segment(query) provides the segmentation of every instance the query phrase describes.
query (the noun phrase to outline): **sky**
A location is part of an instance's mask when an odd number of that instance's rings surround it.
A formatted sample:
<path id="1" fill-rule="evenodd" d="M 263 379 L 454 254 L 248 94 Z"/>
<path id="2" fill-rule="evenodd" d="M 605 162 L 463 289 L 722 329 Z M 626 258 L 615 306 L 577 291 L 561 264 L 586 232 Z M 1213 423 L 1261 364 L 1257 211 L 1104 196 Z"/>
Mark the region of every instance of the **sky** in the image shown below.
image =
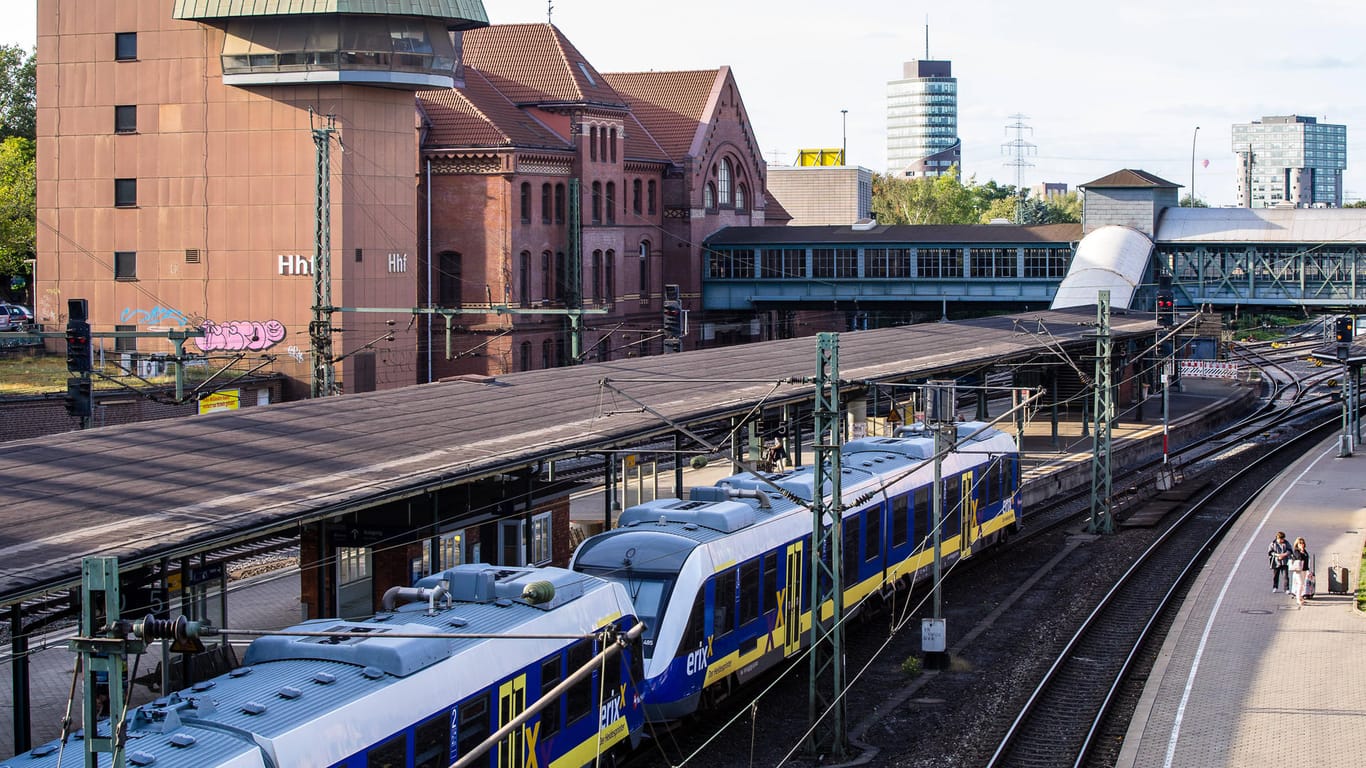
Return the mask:
<path id="1" fill-rule="evenodd" d="M 1018 174 L 1003 146 L 1018 136 L 1006 127 L 1018 123 L 1030 127 L 1018 137 L 1036 146 L 1018 178 L 1026 186 L 1045 181 L 1078 185 L 1123 168 L 1142 169 L 1175 183 L 1215 206 L 1236 202 L 1231 126 L 1270 115 L 1300 114 L 1347 126 L 1346 201 L 1366 199 L 1366 45 L 1366 11 L 1357 0 L 1149 0 L 1143 4 L 1074 0 L 922 2 L 917 0 L 773 1 L 700 0 L 678 3 L 604 0 L 483 0 L 491 23 L 545 22 L 549 5 L 553 21 L 598 70 L 606 72 L 731 68 L 767 163 L 791 164 L 800 148 L 847 146 L 849 163 L 886 171 L 886 83 L 902 77 L 904 62 L 925 57 L 928 18 L 930 59 L 950 59 L 959 90 L 959 134 L 963 142 L 964 178 L 1014 185 Z M 32 46 L 35 36 L 35 0 L 0 0 L 0 43 Z"/>

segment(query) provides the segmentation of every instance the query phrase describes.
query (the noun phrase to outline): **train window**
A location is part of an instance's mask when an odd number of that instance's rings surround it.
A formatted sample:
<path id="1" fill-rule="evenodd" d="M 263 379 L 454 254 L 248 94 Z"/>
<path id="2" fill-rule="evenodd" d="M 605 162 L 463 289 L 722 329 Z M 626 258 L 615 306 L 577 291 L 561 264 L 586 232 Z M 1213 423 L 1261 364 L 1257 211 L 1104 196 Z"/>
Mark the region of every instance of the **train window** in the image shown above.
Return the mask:
<path id="1" fill-rule="evenodd" d="M 961 501 L 962 478 L 959 474 L 944 479 L 942 531 L 941 536 L 945 539 L 951 538 L 959 533 L 962 514 Z"/>
<path id="2" fill-rule="evenodd" d="M 559 731 L 561 710 L 564 698 L 559 696 L 542 709 L 540 717 L 540 733 L 542 737 L 548 737 Z M 541 695 L 543 696 L 560 683 L 564 676 L 561 670 L 561 657 L 557 655 L 541 663 Z"/>
<path id="3" fill-rule="evenodd" d="M 903 494 L 892 499 L 892 546 L 897 547 L 904 546 L 908 542 L 910 525 L 909 506 L 909 497 Z"/>
<path id="4" fill-rule="evenodd" d="M 572 723 L 589 713 L 592 709 L 593 676 L 589 675 L 569 689 L 566 699 L 566 723 Z M 570 674 L 588 664 L 594 656 L 592 641 L 584 638 L 571 646 L 568 653 L 568 666 Z"/>
<path id="5" fill-rule="evenodd" d="M 718 574 L 715 579 L 715 585 L 713 607 L 713 634 L 718 637 L 726 634 L 733 629 L 735 602 L 735 592 L 736 578 L 734 570 L 728 570 Z"/>
<path id="6" fill-rule="evenodd" d="M 414 768 L 444 768 L 452 763 L 450 752 L 450 717 L 444 712 L 416 726 L 414 733 Z"/>
<path id="7" fill-rule="evenodd" d="M 742 564 L 740 571 L 739 625 L 743 625 L 759 617 L 760 593 L 760 563 L 756 560 Z"/>
<path id="8" fill-rule="evenodd" d="M 987 473 L 987 503 L 990 505 L 998 504 L 1002 499 L 1002 492 L 1001 483 L 1002 477 L 1000 459 L 995 459 L 990 464 L 990 468 Z"/>
<path id="9" fill-rule="evenodd" d="M 915 519 L 914 534 L 918 539 L 917 549 L 925 549 L 930 546 L 929 539 L 932 529 L 932 490 L 928 485 L 914 490 L 914 513 Z"/>
<path id="10" fill-rule="evenodd" d="M 857 581 L 859 556 L 858 552 L 859 536 L 859 515 L 853 515 L 843 520 L 843 531 L 841 543 L 842 577 L 842 587 L 847 588 Z"/>
<path id="11" fill-rule="evenodd" d="M 368 768 L 404 768 L 407 764 L 407 734 L 401 734 L 368 751 L 366 758 Z"/>
<path id="12" fill-rule="evenodd" d="M 777 552 L 768 552 L 763 559 L 763 569 L 761 589 L 761 595 L 765 611 L 777 608 L 778 575 L 777 570 Z"/>
<path id="13" fill-rule="evenodd" d="M 694 603 L 683 637 L 682 643 L 679 649 L 679 653 L 686 653 L 702 646 L 705 640 L 705 600 L 704 593 L 699 593 Z"/>
<path id="14" fill-rule="evenodd" d="M 489 693 L 483 693 L 459 705 L 457 716 L 457 753 L 462 756 L 470 752 L 491 734 L 490 724 Z"/>
<path id="15" fill-rule="evenodd" d="M 865 541 L 864 557 L 865 561 L 872 561 L 878 558 L 881 550 L 881 506 L 870 509 L 866 515 L 864 542 Z"/>

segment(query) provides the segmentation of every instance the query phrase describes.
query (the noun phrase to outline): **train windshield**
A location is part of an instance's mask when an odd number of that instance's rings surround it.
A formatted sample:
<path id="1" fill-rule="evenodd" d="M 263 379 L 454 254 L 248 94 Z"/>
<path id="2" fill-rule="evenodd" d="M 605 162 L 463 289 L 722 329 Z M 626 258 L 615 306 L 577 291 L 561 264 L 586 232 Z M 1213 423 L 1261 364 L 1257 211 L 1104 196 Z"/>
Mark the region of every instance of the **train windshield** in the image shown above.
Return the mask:
<path id="1" fill-rule="evenodd" d="M 675 581 L 672 575 L 668 576 L 650 574 L 646 575 L 616 572 L 612 574 L 598 574 L 605 578 L 620 583 L 627 591 L 635 608 L 636 616 L 647 626 L 642 636 L 643 654 L 645 658 L 651 658 L 658 630 L 658 626 L 669 594 Z"/>

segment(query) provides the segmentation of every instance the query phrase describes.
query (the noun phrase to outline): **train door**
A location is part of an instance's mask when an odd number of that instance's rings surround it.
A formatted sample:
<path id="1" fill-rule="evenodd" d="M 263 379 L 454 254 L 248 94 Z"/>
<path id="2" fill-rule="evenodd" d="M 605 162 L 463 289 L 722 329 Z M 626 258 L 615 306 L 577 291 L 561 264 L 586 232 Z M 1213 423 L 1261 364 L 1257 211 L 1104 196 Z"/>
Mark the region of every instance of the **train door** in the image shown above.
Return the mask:
<path id="1" fill-rule="evenodd" d="M 503 727 L 522 713 L 526 706 L 526 674 L 521 674 L 499 686 L 499 728 Z M 523 768 L 524 760 L 527 751 L 526 738 L 526 726 L 514 730 L 497 745 L 498 755 L 497 762 L 498 768 Z"/>
<path id="2" fill-rule="evenodd" d="M 784 621 L 784 655 L 789 657 L 800 651 L 801 637 L 802 573 L 804 563 L 803 556 L 803 542 L 799 540 L 788 545 L 786 551 L 786 582 L 782 609 Z"/>
<path id="3" fill-rule="evenodd" d="M 959 494 L 961 501 L 960 554 L 964 557 L 970 556 L 972 552 L 972 545 L 977 538 L 980 530 L 978 523 L 978 499 L 974 489 L 973 476 L 973 471 L 968 471 L 960 475 L 961 488 Z"/>

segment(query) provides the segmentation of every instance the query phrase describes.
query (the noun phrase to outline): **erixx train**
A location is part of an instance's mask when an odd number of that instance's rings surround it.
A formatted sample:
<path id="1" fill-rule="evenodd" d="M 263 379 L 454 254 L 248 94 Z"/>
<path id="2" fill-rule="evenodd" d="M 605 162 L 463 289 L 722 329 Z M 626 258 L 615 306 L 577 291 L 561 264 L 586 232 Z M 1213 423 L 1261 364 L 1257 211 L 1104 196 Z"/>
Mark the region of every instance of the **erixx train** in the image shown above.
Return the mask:
<path id="1" fill-rule="evenodd" d="M 520 568 L 471 563 L 422 579 L 413 587 L 395 587 L 385 594 L 383 611 L 367 621 L 324 620 L 308 622 L 251 643 L 239 668 L 132 710 L 126 718 L 126 764 L 172 768 L 445 768 L 474 750 L 540 698 L 594 660 L 604 644 L 629 635 L 638 622 L 622 586 L 559 568 Z M 634 683 L 642 678 L 638 641 L 596 663 L 589 674 L 471 763 L 486 768 L 579 768 L 633 749 L 644 725 L 641 697 Z M 55 740 L 0 765 L 30 768 L 56 766 L 63 750 L 66 766 L 85 764 L 79 732 L 64 748 Z"/>
<path id="2" fill-rule="evenodd" d="M 738 686 L 809 645 L 811 621 L 810 559 L 815 472 L 810 466 L 778 474 L 730 476 L 713 486 L 692 488 L 688 499 L 659 499 L 623 510 L 616 529 L 590 537 L 578 547 L 570 567 L 625 586 L 645 627 L 644 649 L 647 720 L 677 719 L 726 696 Z M 864 599 L 928 578 L 933 564 L 932 503 L 934 440 L 923 428 L 906 427 L 895 437 L 862 438 L 842 446 L 842 584 L 845 605 L 856 611 Z M 1000 540 L 1021 524 L 1019 455 L 1013 438 L 983 422 L 958 423 L 954 449 L 942 458 L 941 556 L 946 565 Z"/>

